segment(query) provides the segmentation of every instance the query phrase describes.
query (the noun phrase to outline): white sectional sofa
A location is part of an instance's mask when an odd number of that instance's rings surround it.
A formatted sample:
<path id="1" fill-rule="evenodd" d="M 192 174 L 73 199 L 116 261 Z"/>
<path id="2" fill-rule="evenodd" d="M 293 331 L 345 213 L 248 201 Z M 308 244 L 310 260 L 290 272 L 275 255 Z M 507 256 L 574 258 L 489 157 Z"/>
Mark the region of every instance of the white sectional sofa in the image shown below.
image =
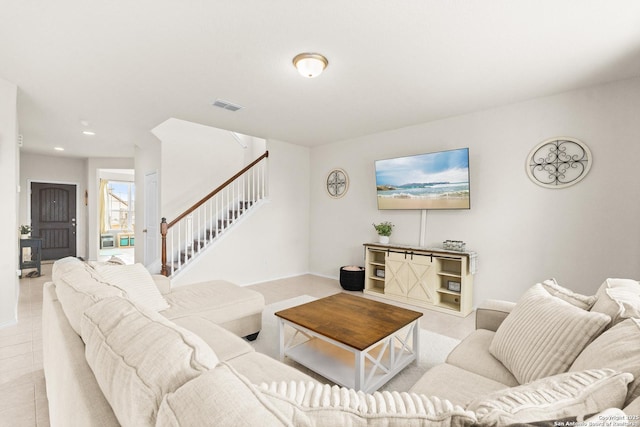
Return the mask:
<path id="1" fill-rule="evenodd" d="M 51 425 L 56 426 L 147 426 L 339 426 L 448 426 L 521 424 L 541 420 L 574 422 L 585 417 L 621 417 L 640 413 L 636 376 L 640 376 L 640 335 L 636 310 L 640 286 L 636 281 L 614 280 L 605 283 L 594 297 L 585 297 L 572 293 L 552 282 L 533 286 L 517 304 L 493 301 L 477 310 L 477 329 L 448 356 L 447 362 L 428 371 L 410 390 L 368 394 L 319 383 L 296 369 L 256 352 L 242 337 L 257 332 L 264 301 L 258 293 L 223 282 L 193 285 L 172 289 L 167 278 L 152 277 L 139 266 L 112 266 L 66 259 L 54 263 L 53 281 L 45 285 L 43 308 L 43 355 Z"/>

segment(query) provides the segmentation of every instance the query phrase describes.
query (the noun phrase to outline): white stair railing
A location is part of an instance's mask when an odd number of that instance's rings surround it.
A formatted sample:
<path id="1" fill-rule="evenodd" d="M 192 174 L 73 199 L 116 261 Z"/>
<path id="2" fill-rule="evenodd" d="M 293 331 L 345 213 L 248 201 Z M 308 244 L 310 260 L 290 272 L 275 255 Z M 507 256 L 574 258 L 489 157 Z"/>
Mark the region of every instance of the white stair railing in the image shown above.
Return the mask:
<path id="1" fill-rule="evenodd" d="M 182 268 L 214 241 L 224 234 L 226 230 L 258 203 L 267 197 L 267 167 L 268 151 L 198 202 L 184 212 L 171 222 L 167 222 L 166 218 L 162 218 L 161 228 L 162 248 L 162 267 L 161 274 L 171 276 Z"/>

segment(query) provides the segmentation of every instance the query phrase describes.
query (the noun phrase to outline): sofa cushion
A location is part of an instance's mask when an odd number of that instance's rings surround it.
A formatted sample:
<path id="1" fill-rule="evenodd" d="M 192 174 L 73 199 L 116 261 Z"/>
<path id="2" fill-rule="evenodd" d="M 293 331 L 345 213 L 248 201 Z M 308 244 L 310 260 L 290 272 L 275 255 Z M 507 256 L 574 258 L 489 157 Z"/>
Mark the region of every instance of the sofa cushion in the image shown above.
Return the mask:
<path id="1" fill-rule="evenodd" d="M 257 384 L 279 380 L 294 381 L 315 381 L 312 377 L 291 366 L 280 362 L 264 354 L 255 352 L 246 353 L 238 357 L 228 360 L 228 364 L 250 380 L 252 384 Z M 299 368 L 305 369 L 303 366 Z"/>
<path id="2" fill-rule="evenodd" d="M 93 271 L 82 263 L 81 263 L 74 268 L 68 269 L 65 273 L 58 277 L 56 284 L 56 293 L 66 316 L 71 326 L 79 336 L 81 332 L 80 326 L 82 315 L 86 309 L 90 307 L 102 299 L 116 296 L 125 297 L 125 293 L 120 289 L 102 281 L 102 279 Z M 63 264 L 67 266 L 71 264 Z"/>
<path id="3" fill-rule="evenodd" d="M 525 293 L 498 329 L 489 348 L 490 353 L 509 369 L 520 384 L 526 383 L 567 371 L 577 356 L 606 326 L 611 319 L 604 314 L 585 311 L 549 294 L 541 284 L 536 284 Z"/>
<path id="4" fill-rule="evenodd" d="M 410 392 L 432 396 L 436 396 L 449 401 L 456 405 L 464 406 L 470 401 L 478 396 L 486 395 L 492 392 L 508 388 L 505 384 L 489 379 L 483 376 L 449 364 L 443 363 L 428 370 L 409 390 Z"/>
<path id="5" fill-rule="evenodd" d="M 577 307 L 588 310 L 592 307 L 597 299 L 596 295 L 588 296 L 576 293 L 558 284 L 555 278 L 543 281 L 542 284 L 546 291 L 550 294 L 563 300 Z"/>
<path id="6" fill-rule="evenodd" d="M 202 426 L 293 426 L 262 394 L 257 388 L 227 365 L 221 364 L 214 369 L 185 384 L 176 391 L 165 396 L 159 409 L 156 426 L 161 427 Z"/>
<path id="7" fill-rule="evenodd" d="M 198 336 L 212 348 L 219 360 L 226 361 L 250 352 L 254 351 L 253 347 L 243 339 L 207 319 L 197 316 L 189 316 L 172 320 L 179 326 L 192 332 Z"/>
<path id="8" fill-rule="evenodd" d="M 626 404 L 630 402 L 640 395 L 640 319 L 627 319 L 606 331 L 585 348 L 572 365 L 569 371 L 580 371 L 588 369 L 595 369 L 610 368 L 617 371 L 632 373 L 635 379 L 629 386 L 629 391 Z"/>
<path id="9" fill-rule="evenodd" d="M 172 288 L 171 281 L 172 280 L 163 275 L 159 274 L 153 274 L 152 277 L 154 283 L 162 295 L 165 295 L 171 292 Z"/>
<path id="10" fill-rule="evenodd" d="M 257 313 L 261 313 L 264 307 L 264 297 L 258 292 L 223 281 L 217 280 L 176 287 L 166 297 L 171 307 L 161 313 L 169 319 L 173 319 L 189 315 L 197 314 L 216 323 Z"/>
<path id="11" fill-rule="evenodd" d="M 87 362 L 91 368 L 101 389 L 121 424 L 139 426 L 154 425 L 158 408 L 164 395 L 174 391 L 188 381 L 215 367 L 219 361 L 213 351 L 196 335 L 174 324 L 155 312 L 139 308 L 130 300 L 115 297 L 100 301 L 85 311 L 81 324 L 82 336 L 86 344 L 85 354 Z"/>
<path id="12" fill-rule="evenodd" d="M 141 263 L 129 265 L 101 264 L 95 265 L 94 268 L 108 283 L 121 289 L 126 292 L 129 298 L 137 304 L 150 310 L 159 311 L 169 308 L 168 304 L 158 289 L 151 275 Z"/>
<path id="13" fill-rule="evenodd" d="M 462 341 L 459 345 L 455 347 L 447 357 L 446 362 L 450 364 L 509 386 L 517 386 L 519 383 L 512 374 L 503 364 L 490 354 L 489 349 L 495 333 L 491 331 L 482 329 L 478 329 L 473 332 Z"/>
<path id="14" fill-rule="evenodd" d="M 469 404 L 466 409 L 475 412 L 481 425 L 505 425 L 527 423 L 546 420 L 552 421 L 570 417 L 584 417 L 604 410 L 611 407 L 621 407 L 626 397 L 627 385 L 633 378 L 631 374 L 619 372 L 609 369 L 565 373 L 541 379 L 528 384 L 508 389 L 478 398 Z"/>
<path id="15" fill-rule="evenodd" d="M 384 427 L 413 425 L 428 426 L 462 426 L 475 424 L 476 418 L 473 413 L 442 399 L 413 393 L 384 391 L 370 394 L 342 387 L 312 382 L 274 382 L 269 384 L 261 384 L 260 389 L 269 400 L 288 419 L 295 425 L 316 426 L 377 426 Z"/>
<path id="16" fill-rule="evenodd" d="M 636 280 L 608 278 L 600 287 L 596 294 L 597 299 L 590 311 L 606 314 L 612 318 L 609 328 L 628 318 L 640 318 L 640 285 Z"/>
<path id="17" fill-rule="evenodd" d="M 62 275 L 68 272 L 78 268 L 83 268 L 84 264 L 81 260 L 75 257 L 68 256 L 55 261 L 52 266 L 52 280 L 54 283 L 58 281 Z"/>

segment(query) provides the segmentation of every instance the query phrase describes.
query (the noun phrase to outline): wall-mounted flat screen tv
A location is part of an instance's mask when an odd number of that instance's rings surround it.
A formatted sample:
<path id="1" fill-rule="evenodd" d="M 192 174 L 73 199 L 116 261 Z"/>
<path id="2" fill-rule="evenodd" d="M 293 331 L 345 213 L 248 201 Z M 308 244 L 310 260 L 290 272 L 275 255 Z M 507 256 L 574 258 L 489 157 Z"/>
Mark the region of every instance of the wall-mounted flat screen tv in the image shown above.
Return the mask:
<path id="1" fill-rule="evenodd" d="M 375 168 L 378 209 L 470 209 L 469 160 L 469 148 L 457 149 L 375 161 Z"/>

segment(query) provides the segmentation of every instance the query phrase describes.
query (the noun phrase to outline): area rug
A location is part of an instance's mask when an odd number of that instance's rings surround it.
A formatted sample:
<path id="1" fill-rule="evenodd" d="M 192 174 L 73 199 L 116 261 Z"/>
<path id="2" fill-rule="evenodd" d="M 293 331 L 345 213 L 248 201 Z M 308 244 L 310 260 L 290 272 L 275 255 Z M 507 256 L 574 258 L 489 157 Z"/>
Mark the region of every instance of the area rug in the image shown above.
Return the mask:
<path id="1" fill-rule="evenodd" d="M 430 368 L 444 362 L 447 356 L 460 341 L 425 329 L 420 329 L 420 357 L 418 362 L 413 362 L 391 380 L 381 387 L 379 391 L 388 390 L 407 391 Z M 278 330 L 277 319 L 274 313 L 281 310 L 309 302 L 318 299 L 307 295 L 304 295 L 285 300 L 266 306 L 262 315 L 262 329 L 257 340 L 252 343 L 256 351 L 277 359 L 278 355 Z M 285 363 L 298 369 L 318 380 L 327 383 L 331 382 L 301 365 L 285 357 Z M 292 334 L 291 329 L 286 332 Z"/>

